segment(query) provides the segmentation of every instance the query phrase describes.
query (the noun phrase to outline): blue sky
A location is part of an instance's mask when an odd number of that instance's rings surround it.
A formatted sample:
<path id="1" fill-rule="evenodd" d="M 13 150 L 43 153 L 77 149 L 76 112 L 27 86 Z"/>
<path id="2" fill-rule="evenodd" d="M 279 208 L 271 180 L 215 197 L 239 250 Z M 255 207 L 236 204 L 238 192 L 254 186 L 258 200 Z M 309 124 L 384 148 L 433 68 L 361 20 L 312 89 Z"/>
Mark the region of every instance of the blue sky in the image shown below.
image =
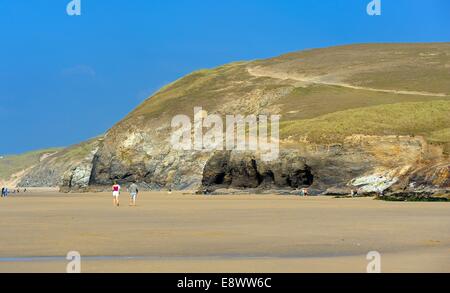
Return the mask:
<path id="1" fill-rule="evenodd" d="M 382 0 L 382 16 L 367 16 L 366 6 L 371 0 L 131 0 L 82 0 L 82 16 L 68 16 L 65 9 L 70 0 L 0 0 L 0 118 L 1 132 L 0 154 L 10 154 L 48 147 L 70 145 L 101 134 L 122 118 L 158 88 L 194 70 L 213 67 L 233 61 L 263 58 L 303 49 L 353 43 L 378 42 L 450 42 L 450 0 Z"/>

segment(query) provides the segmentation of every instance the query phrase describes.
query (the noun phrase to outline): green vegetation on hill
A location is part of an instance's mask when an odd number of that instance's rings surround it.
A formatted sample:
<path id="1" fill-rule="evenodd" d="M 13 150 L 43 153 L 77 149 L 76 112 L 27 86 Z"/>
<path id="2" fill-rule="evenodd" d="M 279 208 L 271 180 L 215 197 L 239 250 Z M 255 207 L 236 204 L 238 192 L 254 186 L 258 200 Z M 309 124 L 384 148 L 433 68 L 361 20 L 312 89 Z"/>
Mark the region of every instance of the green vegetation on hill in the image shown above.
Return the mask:
<path id="1" fill-rule="evenodd" d="M 424 102 L 438 100 L 446 100 L 450 101 L 450 98 L 434 96 L 409 95 L 381 92 L 354 89 L 336 86 L 324 85 L 312 85 L 307 87 L 299 87 L 294 89 L 290 94 L 280 98 L 279 102 L 281 105 L 281 112 L 283 115 L 283 120 L 290 120 L 309 119 L 336 112 L 375 106 L 380 105 L 386 105 L 402 103 L 419 102 Z"/>
<path id="2" fill-rule="evenodd" d="M 141 122 L 156 119 L 162 124 L 167 123 L 174 116 L 180 114 L 193 115 L 193 107 L 202 107 L 209 112 L 225 114 L 280 114 L 282 118 L 282 137 L 308 137 L 312 142 L 323 143 L 337 143 L 342 141 L 344 137 L 354 134 L 388 135 L 422 135 L 432 143 L 442 144 L 448 149 L 450 145 L 449 123 L 450 83 L 450 43 L 432 43 L 430 44 L 368 44 L 334 47 L 296 52 L 269 59 L 249 62 L 237 62 L 211 69 L 196 71 L 166 86 L 142 104 L 124 120 L 136 122 L 138 117 L 144 118 Z M 359 86 L 364 88 L 353 88 L 329 83 Z M 121 122 L 114 129 L 120 132 Z M 123 124 L 124 129 L 128 129 L 129 124 Z M 316 83 L 306 82 L 312 78 Z M 399 91 L 410 91 L 406 95 Z M 388 90 L 389 92 L 372 90 Z M 256 68 L 260 71 L 249 70 Z"/>
<path id="3" fill-rule="evenodd" d="M 269 59 L 246 62 L 237 62 L 210 69 L 196 71 L 164 87 L 134 110 L 123 120 L 114 126 L 100 145 L 100 153 L 106 149 L 105 166 L 111 162 L 109 155 L 121 154 L 120 144 L 131 131 L 144 132 L 170 126 L 171 118 L 180 114 L 193 115 L 194 107 L 201 107 L 210 113 L 242 115 L 254 114 L 281 115 L 281 138 L 306 138 L 311 142 L 329 144 L 342 142 L 344 138 L 355 134 L 372 135 L 397 135 L 424 136 L 430 143 L 443 145 L 450 154 L 450 43 L 432 43 L 428 44 L 368 44 L 334 47 L 296 52 Z M 96 139 L 61 150 L 41 151 L 0 159 L 0 178 L 4 178 L 38 163 L 42 154 L 54 151 L 58 153 L 42 162 L 30 172 L 30 183 L 35 178 L 37 183 L 48 176 L 46 172 L 57 173 L 53 181 L 66 170 L 74 167 L 99 145 Z M 159 136 L 150 138 L 158 144 L 159 140 L 167 140 L 166 131 L 156 131 Z"/>
<path id="4" fill-rule="evenodd" d="M 450 47 L 450 43 L 423 43 L 401 44 L 383 44 L 362 44 L 333 47 L 296 52 L 269 59 L 257 61 L 255 65 L 261 66 L 268 70 L 312 77 L 319 76 L 331 81 L 340 81 L 360 86 L 382 89 L 421 91 L 450 94 Z"/>
<path id="5" fill-rule="evenodd" d="M 411 135 L 409 136 L 421 135 L 432 141 L 446 144 L 450 142 L 450 138 L 448 126 L 450 123 L 450 101 L 441 101 L 419 102 L 382 105 L 341 111 L 306 120 L 286 121 L 281 124 L 281 136 L 285 138 L 290 137 L 306 137 L 311 141 L 317 143 L 327 143 L 342 142 L 344 138 L 353 134 L 376 135 Z"/>
<path id="6" fill-rule="evenodd" d="M 246 69 L 246 62 L 236 62 L 213 69 L 207 69 L 194 72 L 166 86 L 159 91 L 152 97 L 143 103 L 132 112 L 126 119 L 138 116 L 143 116 L 147 118 L 152 118 L 164 116 L 169 117 L 180 114 L 192 114 L 194 106 L 201 106 L 207 109 L 213 109 L 222 103 L 225 98 L 240 97 L 259 86 L 259 84 L 246 84 L 244 81 L 251 79 Z"/>
<path id="7" fill-rule="evenodd" d="M 445 128 L 447 129 L 444 129 L 432 132 L 427 136 L 427 140 L 432 143 L 443 145 L 445 153 L 449 154 L 450 156 L 450 128 Z"/>
<path id="8" fill-rule="evenodd" d="M 52 148 L 48 149 L 29 152 L 23 154 L 17 155 L 6 156 L 0 159 L 0 179 L 6 180 L 10 178 L 14 174 L 31 167 L 39 163 L 42 156 L 48 154 L 52 154 L 61 150 L 61 148 Z"/>
<path id="9" fill-rule="evenodd" d="M 65 161 L 69 160 L 76 161 L 84 159 L 85 157 L 89 155 L 98 144 L 98 138 L 94 138 L 82 143 L 71 146 L 63 150 L 56 156 L 56 160 L 59 161 Z"/>
<path id="10" fill-rule="evenodd" d="M 0 160 L 0 180 L 7 180 L 11 178 L 11 176 L 21 171 L 30 169 L 25 176 L 29 173 L 34 174 L 39 173 L 42 169 L 49 170 L 53 173 L 63 173 L 68 168 L 83 160 L 83 159 L 89 155 L 98 144 L 98 138 L 95 138 L 82 143 L 65 148 L 54 148 L 29 152 L 19 155 L 7 156 Z"/>
<path id="11" fill-rule="evenodd" d="M 52 156 L 47 158 L 21 176 L 18 182 L 19 186 L 33 186 L 37 187 L 44 186 L 58 186 L 62 181 L 64 174 L 68 171 L 78 166 L 87 160 L 92 160 L 91 156 L 93 152 L 97 147 L 100 139 L 92 139 L 82 143 L 65 148 Z"/>

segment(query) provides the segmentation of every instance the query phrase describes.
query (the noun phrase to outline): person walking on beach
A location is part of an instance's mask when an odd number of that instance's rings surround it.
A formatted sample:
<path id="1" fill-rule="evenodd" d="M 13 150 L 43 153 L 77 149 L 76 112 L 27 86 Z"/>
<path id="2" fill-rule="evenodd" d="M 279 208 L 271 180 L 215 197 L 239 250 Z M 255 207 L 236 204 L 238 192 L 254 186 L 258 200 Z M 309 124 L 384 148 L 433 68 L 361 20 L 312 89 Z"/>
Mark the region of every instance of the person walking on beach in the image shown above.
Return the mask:
<path id="1" fill-rule="evenodd" d="M 302 195 L 303 197 L 307 197 L 309 194 L 308 189 L 307 188 L 303 188 L 302 191 Z"/>
<path id="2" fill-rule="evenodd" d="M 4 186 L 1 190 L 1 197 L 4 197 L 5 192 L 5 188 Z"/>
<path id="3" fill-rule="evenodd" d="M 134 181 L 129 187 L 128 190 L 130 194 L 130 204 L 128 205 L 135 207 L 136 205 L 136 199 L 139 192 L 139 191 L 138 187 Z"/>
<path id="4" fill-rule="evenodd" d="M 113 197 L 113 205 L 119 207 L 120 203 L 119 204 L 119 199 L 121 186 L 116 182 L 115 181 L 113 187 L 112 185 Z"/>

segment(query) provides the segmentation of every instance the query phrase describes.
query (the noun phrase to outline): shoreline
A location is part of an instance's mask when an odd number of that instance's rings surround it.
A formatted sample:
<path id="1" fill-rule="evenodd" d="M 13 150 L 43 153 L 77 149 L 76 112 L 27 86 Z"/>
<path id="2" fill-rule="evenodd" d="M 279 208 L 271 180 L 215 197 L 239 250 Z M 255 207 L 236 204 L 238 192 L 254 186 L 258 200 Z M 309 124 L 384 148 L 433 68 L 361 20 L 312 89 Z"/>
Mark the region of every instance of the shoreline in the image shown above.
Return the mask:
<path id="1" fill-rule="evenodd" d="M 144 257 L 140 258 L 134 257 L 81 257 L 81 269 L 83 273 L 182 273 L 278 273 L 366 273 L 366 255 L 345 256 L 288 258 L 270 257 L 249 257 L 231 258 L 209 257 Z M 443 249 L 424 249 L 394 254 L 383 252 L 381 262 L 381 272 L 386 273 L 439 273 L 450 272 L 449 263 L 450 259 L 449 254 L 450 248 Z M 41 258 L 36 260 L 0 262 L 0 273 L 11 272 L 26 273 L 64 273 L 68 261 L 63 257 L 56 258 Z"/>
<path id="2" fill-rule="evenodd" d="M 165 193 L 169 196 L 173 194 L 179 194 L 187 196 L 222 197 L 223 196 L 238 196 L 242 197 L 251 195 L 256 196 L 272 196 L 301 197 L 325 197 L 339 199 L 347 199 L 370 198 L 374 200 L 397 202 L 450 202 L 450 190 L 446 189 L 439 189 L 439 191 L 433 191 L 420 189 L 405 191 L 390 192 L 382 196 L 374 193 L 351 196 L 351 194 L 337 193 L 329 193 L 311 194 L 307 196 L 301 195 L 300 190 L 272 189 L 220 189 L 213 192 L 201 192 L 194 190 L 179 190 L 175 191 L 161 190 L 146 190 L 141 192 L 152 193 Z M 53 194 L 58 196 L 65 195 L 69 196 L 93 194 L 95 195 L 104 194 L 109 192 L 109 188 L 105 187 L 101 189 L 87 190 L 79 190 L 61 191 L 61 187 L 27 187 L 27 192 L 23 193 L 24 187 L 20 187 L 20 193 L 10 194 L 10 196 L 43 195 L 48 195 Z"/>

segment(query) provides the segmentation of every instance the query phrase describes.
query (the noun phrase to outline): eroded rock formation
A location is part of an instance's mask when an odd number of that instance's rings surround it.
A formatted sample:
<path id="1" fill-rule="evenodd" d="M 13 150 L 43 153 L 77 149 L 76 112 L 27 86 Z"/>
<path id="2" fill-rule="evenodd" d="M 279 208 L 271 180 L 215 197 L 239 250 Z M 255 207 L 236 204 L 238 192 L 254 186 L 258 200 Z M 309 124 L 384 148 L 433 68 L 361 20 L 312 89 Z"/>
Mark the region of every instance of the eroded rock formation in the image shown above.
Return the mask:
<path id="1" fill-rule="evenodd" d="M 305 159 L 295 152 L 283 152 L 278 160 L 271 162 L 264 162 L 254 154 L 243 152 L 228 151 L 215 153 L 206 163 L 203 173 L 202 186 L 208 190 L 220 188 L 235 188 L 239 189 L 252 188 L 296 188 L 308 187 L 312 185 L 314 178 L 312 170 L 306 163 Z"/>

